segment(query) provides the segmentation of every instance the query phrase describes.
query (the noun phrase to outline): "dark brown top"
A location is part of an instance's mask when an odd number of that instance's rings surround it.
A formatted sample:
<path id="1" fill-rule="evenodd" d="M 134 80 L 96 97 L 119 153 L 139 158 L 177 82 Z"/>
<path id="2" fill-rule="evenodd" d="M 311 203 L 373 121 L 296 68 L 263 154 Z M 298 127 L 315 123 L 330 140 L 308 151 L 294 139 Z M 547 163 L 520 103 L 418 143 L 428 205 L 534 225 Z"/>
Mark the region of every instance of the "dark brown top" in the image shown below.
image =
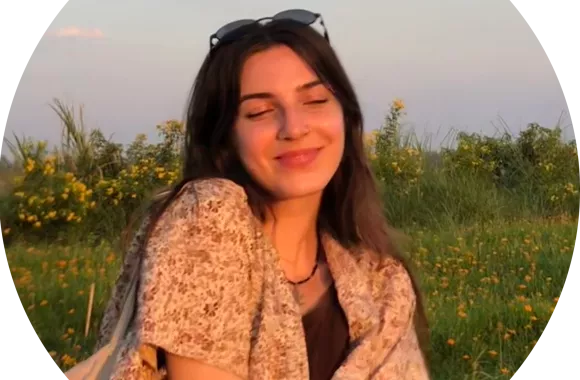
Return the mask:
<path id="1" fill-rule="evenodd" d="M 308 312 L 302 319 L 305 332 L 308 356 L 310 376 L 310 380 L 327 380 L 331 379 L 334 373 L 340 366 L 346 357 L 349 343 L 349 336 L 348 323 L 344 312 L 339 303 L 335 287 L 332 284 L 322 297 L 314 309 Z"/>

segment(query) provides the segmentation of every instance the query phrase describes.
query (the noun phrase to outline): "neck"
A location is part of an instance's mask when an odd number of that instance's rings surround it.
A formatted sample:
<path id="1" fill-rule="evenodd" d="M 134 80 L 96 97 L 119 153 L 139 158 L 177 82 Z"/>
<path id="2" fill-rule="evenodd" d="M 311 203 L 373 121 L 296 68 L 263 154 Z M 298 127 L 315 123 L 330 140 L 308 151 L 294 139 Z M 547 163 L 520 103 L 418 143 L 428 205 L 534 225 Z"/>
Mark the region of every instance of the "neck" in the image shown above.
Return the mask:
<path id="1" fill-rule="evenodd" d="M 271 208 L 271 214 L 267 217 L 264 225 L 266 233 L 270 235 L 274 245 L 279 253 L 281 259 L 299 266 L 303 263 L 311 266 L 313 258 L 316 254 L 318 241 L 317 230 L 317 220 L 321 199 L 321 193 L 317 193 L 309 196 L 276 202 Z"/>

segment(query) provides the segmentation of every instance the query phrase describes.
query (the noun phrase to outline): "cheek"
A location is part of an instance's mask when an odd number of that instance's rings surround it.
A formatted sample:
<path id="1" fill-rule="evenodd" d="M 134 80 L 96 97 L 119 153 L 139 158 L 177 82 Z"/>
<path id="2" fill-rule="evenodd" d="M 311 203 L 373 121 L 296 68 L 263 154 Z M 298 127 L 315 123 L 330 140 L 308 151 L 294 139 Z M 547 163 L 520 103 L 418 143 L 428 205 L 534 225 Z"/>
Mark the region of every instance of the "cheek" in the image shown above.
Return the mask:
<path id="1" fill-rule="evenodd" d="M 328 127 L 327 132 L 329 136 L 333 141 L 339 145 L 343 145 L 344 144 L 345 134 L 345 127 L 342 118 L 338 120 L 330 126 Z"/>
<path id="2" fill-rule="evenodd" d="M 241 161 L 248 170 L 252 171 L 265 166 L 272 148 L 272 145 L 275 140 L 275 133 L 272 128 L 258 128 L 255 126 L 250 126 L 240 123 L 235 129 L 237 146 Z"/>
<path id="3" fill-rule="evenodd" d="M 323 127 L 320 130 L 321 135 L 327 140 L 332 149 L 333 154 L 339 156 L 337 160 L 341 159 L 344 149 L 345 141 L 345 127 L 343 118 L 341 113 L 334 117 Z"/>

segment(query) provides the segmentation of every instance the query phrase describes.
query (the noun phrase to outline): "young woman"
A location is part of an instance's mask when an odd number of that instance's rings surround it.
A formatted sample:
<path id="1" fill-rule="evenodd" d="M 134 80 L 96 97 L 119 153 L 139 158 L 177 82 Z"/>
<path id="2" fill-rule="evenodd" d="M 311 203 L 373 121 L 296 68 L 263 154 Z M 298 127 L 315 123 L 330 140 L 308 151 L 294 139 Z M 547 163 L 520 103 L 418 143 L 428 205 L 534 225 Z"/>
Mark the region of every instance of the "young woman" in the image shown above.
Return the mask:
<path id="1" fill-rule="evenodd" d="M 101 344 L 106 343 L 114 326 L 132 267 L 141 265 L 137 308 L 129 333 L 125 336 L 114 372 L 115 379 L 169 378 L 173 380 L 219 379 L 428 379 L 428 370 L 420 344 L 417 321 L 424 320 L 417 288 L 390 240 L 381 202 L 363 149 L 363 120 L 355 92 L 324 31 L 324 37 L 311 27 L 321 16 L 302 10 L 290 10 L 262 21 L 241 20 L 225 26 L 212 36 L 210 51 L 195 80 L 187 115 L 183 180 L 155 207 L 134 240 L 101 325 Z"/>

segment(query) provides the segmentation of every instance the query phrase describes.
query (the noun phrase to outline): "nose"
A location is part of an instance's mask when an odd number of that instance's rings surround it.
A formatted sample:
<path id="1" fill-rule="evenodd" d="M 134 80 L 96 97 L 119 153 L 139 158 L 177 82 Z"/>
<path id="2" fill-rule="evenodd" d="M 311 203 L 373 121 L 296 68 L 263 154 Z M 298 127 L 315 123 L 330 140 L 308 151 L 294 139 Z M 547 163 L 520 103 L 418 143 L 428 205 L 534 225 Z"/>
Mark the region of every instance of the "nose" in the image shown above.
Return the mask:
<path id="1" fill-rule="evenodd" d="M 289 140 L 293 140 L 298 139 L 306 135 L 310 130 L 307 119 L 299 110 L 292 108 L 287 108 L 281 113 L 279 133 L 278 134 L 280 139 Z"/>

